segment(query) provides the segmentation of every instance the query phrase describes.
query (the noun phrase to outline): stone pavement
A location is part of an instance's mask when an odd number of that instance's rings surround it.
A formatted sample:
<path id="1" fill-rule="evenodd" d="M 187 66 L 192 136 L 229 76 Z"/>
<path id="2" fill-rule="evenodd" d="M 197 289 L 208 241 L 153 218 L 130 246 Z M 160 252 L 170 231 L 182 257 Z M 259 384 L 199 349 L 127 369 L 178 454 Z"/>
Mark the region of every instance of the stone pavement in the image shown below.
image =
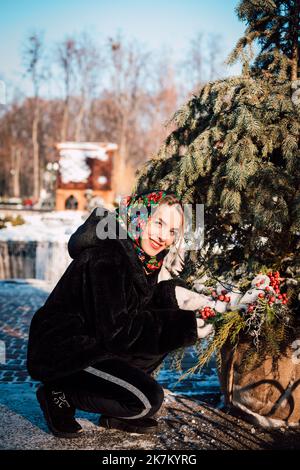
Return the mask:
<path id="1" fill-rule="evenodd" d="M 0 369 L 0 383 L 4 382 L 15 383 L 32 382 L 27 373 L 26 368 L 26 354 L 28 334 L 29 327 L 32 316 L 39 306 L 43 304 L 49 294 L 50 286 L 47 282 L 34 279 L 32 280 L 12 280 L 0 281 L 0 336 L 1 346 Z M 5 354 L 5 360 L 2 359 Z"/>
<path id="2" fill-rule="evenodd" d="M 126 433 L 115 430 L 103 430 L 97 426 L 98 415 L 78 411 L 77 416 L 85 432 L 79 439 L 72 440 L 58 439 L 49 433 L 35 396 L 36 382 L 28 377 L 25 366 L 28 329 L 32 315 L 47 298 L 50 287 L 43 281 L 32 280 L 22 281 L 23 280 L 0 281 L 0 449 L 97 449 L 102 450 L 154 449 L 183 450 L 214 449 L 300 449 L 300 432 L 281 429 L 270 432 L 264 431 L 211 405 L 194 400 L 186 396 L 175 394 L 166 389 L 164 403 L 158 415 L 160 427 L 157 433 L 150 436 Z"/>

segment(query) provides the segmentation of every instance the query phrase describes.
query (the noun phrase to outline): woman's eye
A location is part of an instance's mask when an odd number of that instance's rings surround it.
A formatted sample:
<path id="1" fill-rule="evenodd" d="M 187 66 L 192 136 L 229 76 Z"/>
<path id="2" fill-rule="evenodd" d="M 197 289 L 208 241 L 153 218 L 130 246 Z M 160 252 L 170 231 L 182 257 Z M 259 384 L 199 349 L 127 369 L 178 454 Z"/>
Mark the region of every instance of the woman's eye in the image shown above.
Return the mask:
<path id="1" fill-rule="evenodd" d="M 159 220 L 155 222 L 157 225 L 161 225 L 161 222 Z"/>

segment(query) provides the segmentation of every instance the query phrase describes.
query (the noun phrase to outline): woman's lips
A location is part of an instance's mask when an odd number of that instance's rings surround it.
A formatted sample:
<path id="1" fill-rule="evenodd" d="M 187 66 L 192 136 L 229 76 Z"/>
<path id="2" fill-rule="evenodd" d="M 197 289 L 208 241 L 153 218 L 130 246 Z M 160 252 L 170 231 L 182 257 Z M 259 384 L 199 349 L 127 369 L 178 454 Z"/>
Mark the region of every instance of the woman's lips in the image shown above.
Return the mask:
<path id="1" fill-rule="evenodd" d="M 158 242 L 152 241 L 154 240 L 149 239 L 150 244 L 154 249 L 158 249 L 162 247 L 162 245 L 157 243 Z"/>

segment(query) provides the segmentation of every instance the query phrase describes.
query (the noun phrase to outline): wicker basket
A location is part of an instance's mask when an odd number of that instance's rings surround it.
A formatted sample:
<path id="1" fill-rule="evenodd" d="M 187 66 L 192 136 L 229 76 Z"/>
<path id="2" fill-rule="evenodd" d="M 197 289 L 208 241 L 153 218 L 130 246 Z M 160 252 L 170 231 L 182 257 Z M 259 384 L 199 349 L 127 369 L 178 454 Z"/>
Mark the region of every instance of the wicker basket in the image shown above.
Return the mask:
<path id="1" fill-rule="evenodd" d="M 243 414 L 245 418 L 260 426 L 267 427 L 300 426 L 300 356 L 299 352 L 300 348 L 300 330 L 298 336 L 299 344 L 296 349 L 291 346 L 293 342 L 285 348 L 281 357 L 275 364 L 272 358 L 267 356 L 261 360 L 260 364 L 249 372 L 242 372 L 241 363 L 243 359 L 248 354 L 251 340 L 242 340 L 235 349 L 229 342 L 221 349 L 221 367 L 219 373 L 221 388 L 225 398 L 225 404 L 232 407 Z"/>

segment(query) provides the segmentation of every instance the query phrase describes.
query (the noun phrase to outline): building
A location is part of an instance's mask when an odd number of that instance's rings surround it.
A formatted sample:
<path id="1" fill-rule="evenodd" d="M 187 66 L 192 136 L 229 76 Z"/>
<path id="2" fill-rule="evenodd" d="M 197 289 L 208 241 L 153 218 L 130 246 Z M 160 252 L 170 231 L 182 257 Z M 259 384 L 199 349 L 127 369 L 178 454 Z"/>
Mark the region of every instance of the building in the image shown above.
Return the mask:
<path id="1" fill-rule="evenodd" d="M 56 210 L 74 209 L 83 210 L 89 210 L 92 201 L 97 201 L 96 206 L 100 203 L 111 205 L 115 199 L 114 174 L 114 162 L 116 158 L 118 146 L 114 143 L 92 142 L 64 142 L 56 144 L 59 155 L 59 168 L 57 176 L 56 203 Z"/>

